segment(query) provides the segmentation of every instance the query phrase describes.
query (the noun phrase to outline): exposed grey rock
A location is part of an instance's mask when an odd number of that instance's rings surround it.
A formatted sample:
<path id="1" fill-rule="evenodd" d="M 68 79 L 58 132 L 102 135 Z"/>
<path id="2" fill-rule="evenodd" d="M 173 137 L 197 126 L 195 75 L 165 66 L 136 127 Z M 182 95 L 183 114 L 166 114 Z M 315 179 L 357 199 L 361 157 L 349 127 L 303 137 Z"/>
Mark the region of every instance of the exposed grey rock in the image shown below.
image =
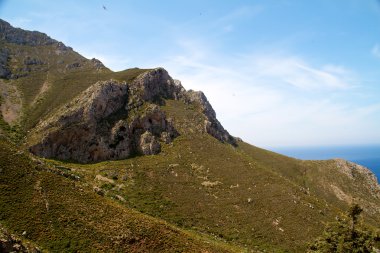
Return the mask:
<path id="1" fill-rule="evenodd" d="M 21 45 L 37 46 L 40 45 L 49 45 L 53 44 L 58 43 L 56 40 L 50 38 L 50 37 L 43 33 L 35 31 L 26 31 L 19 28 L 15 28 L 5 21 L 0 19 L 0 40 L 2 40 L 6 42 Z"/>
<path id="2" fill-rule="evenodd" d="M 156 105 L 150 104 L 135 110 L 141 110 L 137 113 L 126 109 L 129 98 L 128 86 L 125 82 L 121 83 L 112 80 L 97 83 L 86 90 L 71 102 L 60 109 L 55 115 L 40 123 L 32 134 L 38 141 L 30 147 L 30 151 L 40 156 L 65 160 L 73 160 L 81 162 L 89 162 L 113 159 L 120 159 L 129 157 L 132 153 L 157 154 L 160 150 L 160 145 L 158 141 L 164 131 L 172 139 L 178 135 L 171 123 L 167 121 L 165 113 Z"/>
<path id="3" fill-rule="evenodd" d="M 348 161 L 341 159 L 335 159 L 337 166 L 340 170 L 342 172 L 347 175 L 347 176 L 353 180 L 360 178 L 366 183 L 365 185 L 374 197 L 380 199 L 380 186 L 376 177 L 374 173 L 367 168 L 358 164 Z"/>
<path id="4" fill-rule="evenodd" d="M 93 58 L 92 57 L 91 62 L 93 65 L 97 70 L 105 68 L 105 67 L 101 61 L 95 58 Z"/>
<path id="5" fill-rule="evenodd" d="M 169 133 L 164 131 L 164 132 L 161 133 L 161 138 L 160 136 L 161 141 L 165 142 L 166 144 L 170 144 L 168 143 L 172 142 L 172 138 Z"/>
<path id="6" fill-rule="evenodd" d="M 131 93 L 140 95 L 137 97 L 139 97 L 146 101 L 161 103 L 160 99 L 170 99 L 181 100 L 187 103 L 196 103 L 200 105 L 202 112 L 206 118 L 204 122 L 204 131 L 221 141 L 236 145 L 236 141 L 223 127 L 216 117 L 216 114 L 203 92 L 190 90 L 186 91 L 178 80 L 173 80 L 165 69 L 161 68 L 157 68 L 157 69 L 144 73 L 132 83 L 133 87 Z"/>
<path id="7" fill-rule="evenodd" d="M 24 64 L 27 65 L 42 65 L 45 63 L 42 60 L 35 58 L 28 57 L 24 59 Z"/>
<path id="8" fill-rule="evenodd" d="M 156 137 L 152 135 L 149 131 L 147 131 L 141 135 L 140 138 L 139 144 L 139 148 L 142 154 L 146 155 L 150 155 L 159 153 L 161 149 L 160 143 L 158 141 Z"/>
<path id="9" fill-rule="evenodd" d="M 115 195 L 115 198 L 120 201 L 122 202 L 126 202 L 125 198 L 119 195 Z"/>
<path id="10" fill-rule="evenodd" d="M 236 146 L 236 139 L 229 134 L 223 127 L 216 117 L 216 114 L 203 92 L 190 90 L 185 93 L 185 96 L 182 98 L 188 103 L 197 103 L 200 105 L 202 112 L 206 118 L 204 122 L 204 130 L 211 135 L 220 141 L 229 143 Z"/>
<path id="11" fill-rule="evenodd" d="M 68 64 L 66 65 L 66 69 L 70 70 L 76 68 L 78 68 L 82 66 L 79 62 L 73 62 L 75 63 Z"/>
<path id="12" fill-rule="evenodd" d="M 93 190 L 94 192 L 101 196 L 104 196 L 105 194 L 104 190 L 99 187 L 95 186 L 94 185 Z"/>
<path id="13" fill-rule="evenodd" d="M 166 70 L 162 68 L 158 68 L 151 71 L 146 72 L 141 75 L 134 80 L 131 85 L 131 94 L 137 96 L 141 99 L 145 101 L 153 102 L 158 103 L 162 102 L 162 99 L 175 99 L 177 100 L 183 97 L 185 90 L 179 82 L 175 81 L 171 78 Z"/>
<path id="14" fill-rule="evenodd" d="M 14 252 L 33 253 L 37 253 L 42 252 L 36 247 L 31 245 L 31 243 L 27 242 L 23 242 L 19 237 L 9 232 L 4 228 L 0 225 L 0 252 Z M 26 236 L 27 234 L 25 230 L 22 234 L 22 236 Z"/>
<path id="15" fill-rule="evenodd" d="M 56 117 L 51 118 L 40 125 L 41 131 L 49 131 L 43 137 L 41 142 L 31 148 L 32 152 L 44 157 L 54 157 L 60 159 L 66 160 L 70 159 L 82 162 L 86 162 L 127 157 L 130 153 L 130 148 L 126 140 L 120 140 L 114 148 L 110 148 L 111 143 L 116 137 L 107 133 L 107 126 L 102 125 L 100 121 L 105 119 L 109 116 L 123 107 L 127 93 L 127 87 L 126 83 L 119 83 L 111 80 L 106 82 L 99 82 L 85 91 L 76 99 L 61 109 Z"/>
<path id="16" fill-rule="evenodd" d="M 9 50 L 5 48 L 0 48 L 0 78 L 4 78 L 7 79 L 10 77 L 11 73 L 11 72 L 8 67 L 9 54 Z"/>
<path id="17" fill-rule="evenodd" d="M 62 107 L 54 115 L 40 123 L 30 135 L 32 140 L 30 150 L 34 154 L 44 157 L 78 161 L 83 163 L 113 159 L 121 159 L 126 158 L 136 153 L 145 155 L 158 154 L 161 149 L 160 141 L 169 144 L 178 134 L 171 119 L 167 119 L 165 113 L 160 109 L 160 105 L 167 99 L 181 100 L 187 103 L 198 104 L 205 118 L 204 123 L 204 131 L 221 141 L 235 144 L 235 140 L 221 125 L 217 119 L 214 111 L 202 92 L 186 91 L 179 81 L 174 81 L 164 69 L 158 68 L 142 74 L 129 84 L 117 82 L 113 80 L 96 83 L 70 102 Z"/>

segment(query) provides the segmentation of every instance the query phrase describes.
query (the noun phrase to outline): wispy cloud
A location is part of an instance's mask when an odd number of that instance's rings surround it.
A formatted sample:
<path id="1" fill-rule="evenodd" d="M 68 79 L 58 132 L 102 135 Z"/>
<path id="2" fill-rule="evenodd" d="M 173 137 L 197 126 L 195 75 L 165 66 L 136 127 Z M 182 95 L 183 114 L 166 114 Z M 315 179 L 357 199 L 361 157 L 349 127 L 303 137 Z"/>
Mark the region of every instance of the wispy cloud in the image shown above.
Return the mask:
<path id="1" fill-rule="evenodd" d="M 216 111 L 221 122 L 231 133 L 257 145 L 268 146 L 289 145 L 362 143 L 380 140 L 380 111 L 377 76 L 368 72 L 377 72 L 373 62 L 356 63 L 357 57 L 364 54 L 380 58 L 380 43 L 370 48 L 359 48 L 357 43 L 347 44 L 338 51 L 336 46 L 346 42 L 350 34 L 362 34 L 356 27 L 364 27 L 365 23 L 342 27 L 337 24 L 330 26 L 331 20 L 327 15 L 325 20 L 318 19 L 320 13 L 311 11 L 324 8 L 312 8 L 308 5 L 293 4 L 287 1 L 261 1 L 262 6 L 256 4 L 226 3 L 209 7 L 200 15 L 182 15 L 180 11 L 168 16 L 165 5 L 159 4 L 146 8 L 144 1 L 114 3 L 114 7 L 109 6 L 109 11 L 104 11 L 100 4 L 86 3 L 87 1 L 68 1 L 68 9 L 52 1 L 39 0 L 23 10 L 14 4 L 15 13 L 10 20 L 13 24 L 46 32 L 51 36 L 68 44 L 86 56 L 100 58 L 110 69 L 117 70 L 138 66 L 146 68 L 160 66 L 165 67 L 173 77 L 181 80 L 186 89 L 203 90 Z M 369 29 L 363 33 L 362 41 L 373 38 L 373 32 Z M 331 37 L 337 30 L 344 41 Z M 355 54 L 347 54 L 344 50 L 355 50 Z M 359 74 L 351 69 L 355 67 L 363 72 Z M 336 12 L 342 10 L 337 3 Z M 371 81 L 363 82 L 363 76 Z M 345 30 L 351 26 L 354 30 Z M 198 5 L 203 10 L 203 3 Z M 311 15 L 310 20 L 304 15 Z M 357 21 L 368 19 L 352 19 Z"/>
<path id="2" fill-rule="evenodd" d="M 290 56 L 283 57 L 273 56 L 261 56 L 258 58 L 254 58 L 253 61 L 254 62 L 253 71 L 259 74 L 263 78 L 277 79 L 279 83 L 283 82 L 302 89 L 309 90 L 332 89 L 341 89 L 348 88 L 351 86 L 349 82 L 348 72 L 336 66 L 331 65 L 319 67 L 315 67 L 298 57 Z"/>
<path id="3" fill-rule="evenodd" d="M 120 71 L 125 69 L 127 67 L 125 67 L 118 69 L 119 66 L 127 66 L 132 64 L 134 62 L 129 58 L 121 55 L 103 54 L 96 53 L 95 50 L 93 51 L 88 50 L 79 48 L 79 50 L 83 56 L 84 56 L 89 59 L 94 58 L 98 59 L 99 60 L 107 67 L 113 70 L 115 70 Z"/>
<path id="4" fill-rule="evenodd" d="M 351 144 L 358 140 L 372 142 L 375 130 L 380 127 L 380 122 L 371 119 L 376 114 L 380 113 L 380 105 L 364 103 L 360 106 L 349 101 L 354 96 L 356 87 L 353 83 L 360 83 L 352 71 L 343 66 L 327 63 L 321 66 L 316 65 L 299 56 L 291 55 L 260 55 L 254 54 L 227 56 L 218 54 L 200 41 L 180 41 L 183 49 L 180 54 L 168 56 L 167 61 L 161 64 L 167 68 L 174 78 L 180 79 L 185 87 L 204 91 L 217 113 L 218 117 L 222 123 L 231 133 L 259 146 L 304 145 L 311 143 L 315 145 Z"/>

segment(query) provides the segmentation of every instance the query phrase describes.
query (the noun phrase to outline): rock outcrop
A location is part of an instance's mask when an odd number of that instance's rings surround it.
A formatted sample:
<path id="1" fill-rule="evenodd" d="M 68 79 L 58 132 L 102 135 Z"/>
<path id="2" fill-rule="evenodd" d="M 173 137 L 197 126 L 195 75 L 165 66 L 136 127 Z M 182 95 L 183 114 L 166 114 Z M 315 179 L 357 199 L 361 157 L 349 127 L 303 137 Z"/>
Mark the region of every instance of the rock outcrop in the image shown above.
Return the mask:
<path id="1" fill-rule="evenodd" d="M 363 187 L 367 187 L 369 192 L 376 198 L 380 199 L 380 186 L 376 177 L 374 173 L 367 168 L 358 164 L 348 161 L 341 159 L 335 159 L 336 164 L 339 170 L 345 174 L 351 179 L 353 180 L 358 179 L 362 179 L 365 184 L 363 184 Z"/>
<path id="2" fill-rule="evenodd" d="M 155 103 L 159 103 L 162 102 L 162 99 L 173 99 L 178 100 L 184 97 L 186 92 L 179 81 L 175 81 L 171 78 L 166 70 L 162 68 L 157 68 L 142 74 L 134 80 L 131 86 L 131 94 L 140 101 L 147 101 Z"/>
<path id="3" fill-rule="evenodd" d="M 41 250 L 35 246 L 34 246 L 29 242 L 25 242 L 19 237 L 9 232 L 3 227 L 0 224 L 0 252 L 12 252 L 33 253 L 37 253 L 41 252 Z M 26 235 L 26 231 L 24 231 L 22 235 Z"/>
<path id="4" fill-rule="evenodd" d="M 35 31 L 29 31 L 14 27 L 4 20 L 0 19 L 0 78 L 5 79 L 17 79 L 29 76 L 33 72 L 48 72 L 50 68 L 57 68 L 61 71 L 75 71 L 79 69 L 87 69 L 96 70 L 100 72 L 109 70 L 98 60 L 94 59 L 90 60 L 85 58 L 77 53 L 70 47 L 64 45 L 63 43 L 53 39 L 43 33 Z M 66 63 L 61 66 L 56 66 L 56 61 L 50 60 L 55 57 L 50 57 L 53 53 L 60 58 L 59 62 Z M 40 47 L 42 50 L 31 50 L 32 47 Z"/>
<path id="5" fill-rule="evenodd" d="M 137 99 L 133 102 L 139 104 L 143 101 L 147 101 L 160 104 L 162 99 L 170 99 L 181 100 L 189 104 L 197 104 L 200 106 L 201 112 L 205 116 L 204 125 L 204 130 L 211 135 L 220 141 L 236 145 L 236 141 L 223 127 L 216 117 L 216 113 L 207 99 L 203 92 L 190 90 L 186 91 L 179 80 L 173 80 L 169 75 L 167 71 L 162 68 L 157 68 L 157 69 L 147 72 L 138 77 L 133 83 L 131 93 L 137 95 Z"/>
<path id="6" fill-rule="evenodd" d="M 10 77 L 11 73 L 8 66 L 9 54 L 9 50 L 5 48 L 0 48 L 0 78 L 8 79 Z"/>
<path id="7" fill-rule="evenodd" d="M 186 102 L 191 103 L 199 103 L 202 113 L 205 115 L 204 126 L 205 131 L 220 141 L 229 143 L 236 146 L 236 138 L 232 137 L 223 127 L 216 117 L 216 114 L 203 92 L 190 90 L 186 92 L 184 98 Z"/>
<path id="8" fill-rule="evenodd" d="M 40 124 L 36 133 L 41 141 L 29 148 L 32 152 L 43 157 L 56 158 L 66 160 L 73 160 L 81 162 L 91 162 L 112 159 L 120 159 L 125 158 L 135 153 L 150 154 L 157 154 L 160 150 L 160 145 L 158 141 L 162 135 L 174 138 L 177 134 L 164 114 L 156 104 L 146 104 L 128 111 L 129 86 L 124 82 L 110 81 L 96 83 L 71 102 L 60 109 L 57 114 Z"/>
<path id="9" fill-rule="evenodd" d="M 40 32 L 35 31 L 31 32 L 32 31 L 26 31 L 19 28 L 15 28 L 11 26 L 8 22 L 5 21 L 0 19 L 0 40 L 2 40 L 9 43 L 13 43 L 19 45 L 37 46 L 46 45 L 56 44 L 60 43 L 45 34 Z"/>
<path id="10" fill-rule="evenodd" d="M 204 116 L 204 130 L 219 140 L 228 143 L 235 144 L 235 139 L 229 135 L 216 118 L 215 112 L 202 92 L 186 91 L 179 81 L 174 81 L 164 69 L 158 68 L 143 73 L 130 83 L 120 82 L 113 80 L 98 82 L 79 95 L 69 103 L 60 108 L 54 115 L 40 123 L 30 135 L 31 144 L 30 151 L 35 154 L 43 157 L 77 161 L 85 163 L 113 159 L 123 159 L 135 154 L 153 155 L 160 152 L 162 143 L 170 143 L 178 134 L 172 122 L 160 108 L 166 99 L 182 100 L 187 103 L 197 104 Z"/>

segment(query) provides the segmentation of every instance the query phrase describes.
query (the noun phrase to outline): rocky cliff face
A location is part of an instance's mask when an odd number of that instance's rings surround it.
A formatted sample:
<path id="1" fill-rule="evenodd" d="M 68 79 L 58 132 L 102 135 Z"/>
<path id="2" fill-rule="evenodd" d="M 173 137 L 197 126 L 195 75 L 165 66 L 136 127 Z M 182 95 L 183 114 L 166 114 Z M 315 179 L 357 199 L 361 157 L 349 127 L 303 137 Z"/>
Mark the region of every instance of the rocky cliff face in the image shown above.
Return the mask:
<path id="1" fill-rule="evenodd" d="M 372 196 L 378 199 L 380 199 L 380 185 L 379 185 L 376 177 L 373 172 L 372 172 L 367 168 L 363 166 L 341 159 L 335 159 L 336 164 L 338 169 L 350 178 L 351 180 L 360 179 L 364 182 L 366 183 L 361 186 L 367 188 L 368 192 L 369 192 L 373 195 Z"/>
<path id="2" fill-rule="evenodd" d="M 221 125 L 217 119 L 215 113 L 204 94 L 200 92 L 186 91 L 178 81 L 174 81 L 164 69 L 160 68 L 143 73 L 130 83 L 120 82 L 113 80 L 98 82 L 79 95 L 69 103 L 63 106 L 55 113 L 46 120 L 41 122 L 30 135 L 33 144 L 30 148 L 31 152 L 42 157 L 72 160 L 85 163 L 113 159 L 123 159 L 137 153 L 146 155 L 157 154 L 161 148 L 161 143 L 170 143 L 178 134 L 172 123 L 172 119 L 166 117 L 165 113 L 161 110 L 159 105 L 165 103 L 165 99 L 183 100 L 184 102 L 198 105 L 205 117 L 204 124 L 205 131 L 221 141 L 235 144 L 235 141 Z"/>
<path id="3" fill-rule="evenodd" d="M 5 21 L 0 19 L 0 40 L 7 41 L 5 42 L 21 45 L 38 46 L 45 45 L 58 44 L 59 42 L 51 38 L 45 34 L 40 32 L 34 31 L 33 32 L 27 31 L 17 28 L 12 27 L 9 23 Z"/>
<path id="4" fill-rule="evenodd" d="M 7 79 L 10 77 L 11 73 L 8 66 L 9 54 L 9 50 L 8 50 L 5 48 L 0 48 L 0 78 L 4 78 Z"/>
<path id="5" fill-rule="evenodd" d="M 106 70 L 105 66 L 97 59 L 88 60 L 78 54 L 70 47 L 64 45 L 63 43 L 53 39 L 43 33 L 35 31 L 29 31 L 13 27 L 5 21 L 0 19 L 0 78 L 7 79 L 16 79 L 28 76 L 31 72 L 35 73 L 41 71 L 46 73 L 53 66 L 66 71 L 74 70 L 85 67 L 98 70 Z M 59 56 L 60 59 L 56 62 L 53 55 Z M 34 50 L 38 47 L 39 50 Z M 67 56 L 65 58 L 61 56 Z"/>
<path id="6" fill-rule="evenodd" d="M 25 76 L 32 70 L 30 66 L 35 65 L 43 65 L 46 63 L 39 59 L 33 58 L 25 58 L 23 62 L 18 68 L 17 72 L 23 72 L 23 74 L 17 73 L 12 73 L 12 69 L 10 65 L 10 59 L 15 55 L 22 53 L 19 51 L 13 52 L 3 45 L 10 44 L 21 46 L 51 46 L 55 48 L 57 52 L 63 52 L 72 51 L 72 48 L 66 46 L 62 43 L 55 40 L 43 33 L 35 31 L 27 31 L 19 28 L 15 28 L 5 21 L 0 19 L 0 42 L 1 46 L 0 51 L 0 78 L 9 79 L 14 79 Z"/>
<path id="7" fill-rule="evenodd" d="M 41 252 L 41 250 L 29 242 L 22 241 L 19 237 L 9 232 L 1 225 L 0 226 L 0 252 L 12 252 L 33 253 L 37 253 Z M 25 233 L 22 235 L 26 235 L 26 231 L 22 232 Z"/>
<path id="8" fill-rule="evenodd" d="M 229 143 L 236 146 L 236 138 L 232 137 L 223 127 L 216 117 L 216 114 L 203 92 L 190 90 L 183 96 L 184 101 L 188 103 L 198 103 L 200 106 L 202 112 L 205 116 L 204 125 L 204 130 L 211 135 L 220 141 Z"/>

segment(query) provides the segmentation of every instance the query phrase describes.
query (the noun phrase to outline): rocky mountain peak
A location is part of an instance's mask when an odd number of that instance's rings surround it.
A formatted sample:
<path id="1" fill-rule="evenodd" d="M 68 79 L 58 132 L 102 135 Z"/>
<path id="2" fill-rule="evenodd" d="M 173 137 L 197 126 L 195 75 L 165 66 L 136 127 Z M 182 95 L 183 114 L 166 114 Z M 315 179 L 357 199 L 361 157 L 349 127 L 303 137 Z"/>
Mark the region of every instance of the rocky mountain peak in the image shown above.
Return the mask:
<path id="1" fill-rule="evenodd" d="M 97 82 L 61 108 L 47 119 L 41 121 L 30 136 L 34 141 L 30 148 L 31 152 L 43 157 L 89 162 L 111 159 L 123 159 L 135 153 L 148 155 L 160 153 L 161 143 L 170 143 L 178 134 L 172 123 L 172 119 L 166 117 L 165 113 L 160 109 L 160 105 L 164 104 L 166 99 L 182 100 L 184 103 L 198 104 L 204 117 L 204 130 L 219 140 L 233 144 L 234 140 L 222 126 L 216 118 L 216 114 L 202 92 L 186 91 L 179 81 L 173 80 L 165 69 L 158 68 L 146 72 L 140 75 L 133 81 L 129 83 L 112 80 Z"/>
<path id="2" fill-rule="evenodd" d="M 45 45 L 58 44 L 59 42 L 51 38 L 45 34 L 40 32 L 34 31 L 27 31 L 19 28 L 15 28 L 11 26 L 8 22 L 5 21 L 0 19 L 0 40 L 1 40 L 8 43 L 13 43 L 19 45 L 38 46 Z"/>
<path id="3" fill-rule="evenodd" d="M 66 70 L 76 69 L 86 64 L 97 70 L 105 69 L 104 65 L 97 59 L 89 60 L 74 52 L 72 48 L 67 46 L 63 43 L 53 39 L 44 33 L 36 31 L 29 31 L 13 27 L 7 22 L 0 19 L 0 78 L 5 79 L 16 79 L 28 76 L 31 72 L 48 71 L 49 67 L 56 66 L 56 63 L 63 64 L 65 61 Z M 52 54 L 59 56 L 59 59 L 54 61 L 54 57 L 51 57 Z M 37 50 L 33 47 L 41 47 Z M 62 66 L 58 66 L 58 68 L 62 68 Z"/>
<path id="4" fill-rule="evenodd" d="M 175 81 L 171 78 L 166 70 L 162 68 L 157 68 L 140 75 L 131 85 L 131 90 L 140 96 L 142 100 L 147 101 L 159 103 L 161 99 L 175 99 L 177 100 L 184 96 L 185 90 L 179 81 Z"/>
<path id="5" fill-rule="evenodd" d="M 160 151 L 159 139 L 165 140 L 174 137 L 176 134 L 166 118 L 164 113 L 159 110 L 157 106 L 147 104 L 138 108 L 128 109 L 129 93 L 129 85 L 125 82 L 120 82 L 113 80 L 98 82 L 83 92 L 69 103 L 63 106 L 52 116 L 38 125 L 34 134 L 39 137 L 38 142 L 29 149 L 34 153 L 41 156 L 83 162 L 88 162 L 112 159 L 119 159 L 128 157 L 134 153 L 153 154 Z M 135 112 L 141 109 L 141 113 Z"/>

